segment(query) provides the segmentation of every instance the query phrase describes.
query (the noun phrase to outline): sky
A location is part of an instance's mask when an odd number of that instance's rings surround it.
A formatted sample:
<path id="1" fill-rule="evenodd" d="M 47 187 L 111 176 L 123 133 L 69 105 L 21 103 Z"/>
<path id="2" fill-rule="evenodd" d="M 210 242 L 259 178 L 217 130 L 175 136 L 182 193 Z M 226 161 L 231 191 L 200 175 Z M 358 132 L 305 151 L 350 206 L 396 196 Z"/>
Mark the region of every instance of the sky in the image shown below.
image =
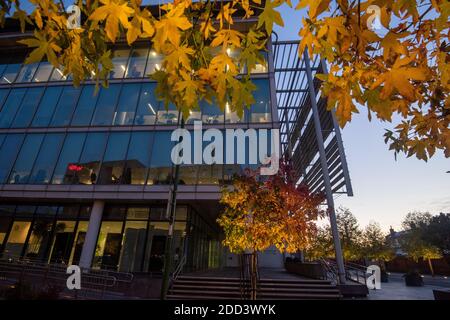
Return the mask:
<path id="1" fill-rule="evenodd" d="M 398 156 L 396 161 L 393 153 L 384 142 L 383 134 L 386 128 L 393 128 L 392 124 L 374 119 L 369 123 L 366 110 L 362 109 L 360 114 L 354 115 L 352 120 L 342 131 L 344 146 L 354 193 L 353 198 L 342 195 L 335 199 L 335 205 L 349 208 L 356 217 L 362 227 L 373 221 L 378 222 L 386 232 L 391 225 L 395 230 L 400 229 L 402 220 L 407 213 L 413 211 L 428 211 L 433 214 L 441 212 L 450 213 L 450 172 L 450 159 L 444 157 L 443 153 L 439 152 L 429 161 L 425 162 L 414 157 L 408 158 L 402 155 Z M 284 27 L 275 27 L 280 40 L 292 40 L 299 39 L 298 32 L 301 25 L 302 12 L 296 11 L 284 5 L 280 10 L 285 23 Z"/>

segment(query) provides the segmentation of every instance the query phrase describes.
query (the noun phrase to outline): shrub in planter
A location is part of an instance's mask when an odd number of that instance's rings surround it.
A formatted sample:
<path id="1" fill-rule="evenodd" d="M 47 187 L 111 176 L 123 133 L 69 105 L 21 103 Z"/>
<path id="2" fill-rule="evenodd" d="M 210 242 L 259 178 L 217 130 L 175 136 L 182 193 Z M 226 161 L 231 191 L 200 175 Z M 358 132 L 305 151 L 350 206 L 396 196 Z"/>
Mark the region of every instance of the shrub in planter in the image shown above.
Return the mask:
<path id="1" fill-rule="evenodd" d="M 405 282 L 406 286 L 413 286 L 417 287 L 425 285 L 424 284 L 423 279 L 419 272 L 415 271 L 411 271 L 413 272 L 409 272 L 402 276 L 405 278 Z"/>

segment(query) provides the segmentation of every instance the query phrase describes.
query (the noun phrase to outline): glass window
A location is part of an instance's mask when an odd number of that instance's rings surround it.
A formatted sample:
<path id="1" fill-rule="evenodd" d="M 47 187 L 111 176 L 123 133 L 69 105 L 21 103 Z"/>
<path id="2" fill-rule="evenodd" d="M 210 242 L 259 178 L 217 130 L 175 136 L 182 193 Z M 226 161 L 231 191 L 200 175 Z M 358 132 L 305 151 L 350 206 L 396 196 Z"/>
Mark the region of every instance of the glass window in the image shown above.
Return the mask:
<path id="1" fill-rule="evenodd" d="M 26 258 L 34 259 L 42 261 L 46 258 L 51 236 L 53 225 L 53 219 L 37 219 L 33 222 L 31 234 L 27 244 L 25 255 Z"/>
<path id="2" fill-rule="evenodd" d="M 0 84 L 1 82 L 1 81 L 3 73 L 6 69 L 7 68 L 10 57 L 8 55 L 2 54 L 0 58 Z"/>
<path id="3" fill-rule="evenodd" d="M 265 52 L 260 52 L 263 61 L 261 61 L 255 65 L 255 67 L 250 70 L 250 72 L 255 74 L 258 73 L 266 73 L 268 72 L 267 57 L 267 53 Z"/>
<path id="4" fill-rule="evenodd" d="M 14 184 L 26 184 L 28 181 L 34 161 L 37 155 L 44 136 L 44 134 L 29 134 L 26 138 L 15 163 L 14 168 L 10 174 L 9 183 Z"/>
<path id="5" fill-rule="evenodd" d="M 217 104 L 210 104 L 203 100 L 200 103 L 200 105 L 202 113 L 202 119 L 203 123 L 212 124 L 223 124 L 224 122 L 224 112 L 219 108 Z"/>
<path id="6" fill-rule="evenodd" d="M 24 134 L 9 134 L 6 138 L 1 148 L 0 153 L 1 154 L 0 161 L 0 183 L 4 183 L 9 175 L 10 170 L 13 165 L 24 138 Z"/>
<path id="7" fill-rule="evenodd" d="M 131 54 L 128 64 L 126 75 L 126 78 L 141 78 L 143 77 L 145 72 L 146 62 L 148 54 L 148 48 L 142 48 L 138 49 L 134 49 Z"/>
<path id="8" fill-rule="evenodd" d="M 30 88 L 27 92 L 23 99 L 20 107 L 15 117 L 12 127 L 15 128 L 21 127 L 22 128 L 29 126 L 35 113 L 41 97 L 44 90 L 41 86 L 40 88 L 36 87 L 37 88 Z"/>
<path id="9" fill-rule="evenodd" d="M 78 164 L 81 170 L 79 170 L 78 175 L 79 180 L 74 183 L 82 184 L 95 184 L 99 173 L 100 165 L 103 155 L 107 139 L 107 133 L 89 133 L 86 140 L 80 160 Z"/>
<path id="10" fill-rule="evenodd" d="M 9 205 L 3 204 L 5 205 L 0 205 L 0 216 L 13 216 L 15 211 L 16 207 L 15 205 Z"/>
<path id="11" fill-rule="evenodd" d="M 81 90 L 80 88 L 76 88 L 72 86 L 66 86 L 63 90 L 51 122 L 51 127 L 60 126 L 65 126 L 69 125 L 72 114 L 77 103 L 78 98 L 80 94 Z"/>
<path id="12" fill-rule="evenodd" d="M 28 183 L 33 184 L 46 184 L 49 182 L 61 148 L 62 144 L 64 140 L 64 134 L 47 134 L 43 142 L 36 160 L 30 179 Z"/>
<path id="13" fill-rule="evenodd" d="M 76 223 L 76 221 L 70 221 L 58 220 L 56 223 L 54 232 L 49 252 L 50 262 L 55 263 L 62 263 L 68 265 L 70 261 L 70 259 L 75 233 L 74 234 Z"/>
<path id="14" fill-rule="evenodd" d="M 118 98 L 120 91 L 120 85 L 114 84 L 109 86 L 109 88 L 101 88 L 100 93 L 95 111 L 92 122 L 92 125 L 111 125 Z"/>
<path id="15" fill-rule="evenodd" d="M 202 121 L 202 118 L 200 109 L 192 111 L 189 112 L 189 116 L 187 120 L 186 121 L 187 124 L 194 124 L 195 121 Z"/>
<path id="16" fill-rule="evenodd" d="M 32 123 L 32 127 L 47 127 L 49 124 L 63 89 L 60 85 L 56 87 L 47 87 L 39 105 L 38 109 L 35 115 Z"/>
<path id="17" fill-rule="evenodd" d="M 227 102 L 225 106 L 225 123 L 241 123 L 243 119 L 242 119 L 238 116 L 237 112 L 233 111 L 232 112 L 232 108 L 228 102 Z"/>
<path id="18" fill-rule="evenodd" d="M 31 82 L 39 64 L 40 63 L 34 63 L 30 64 L 23 64 L 21 69 L 15 81 L 16 83 Z"/>
<path id="19" fill-rule="evenodd" d="M 257 89 L 254 93 L 255 104 L 250 107 L 250 110 L 246 110 L 248 121 L 254 123 L 265 123 L 271 121 L 271 113 L 270 94 L 270 90 L 269 83 L 268 79 L 261 79 L 259 80 L 253 80 L 255 85 L 257 86 Z"/>
<path id="20" fill-rule="evenodd" d="M 122 88 L 117 109 L 114 115 L 113 124 L 116 125 L 132 125 L 134 120 L 137 106 L 139 98 L 140 88 L 140 84 L 124 84 Z"/>
<path id="21" fill-rule="evenodd" d="M 155 52 L 154 50 L 150 50 L 148 57 L 147 65 L 145 71 L 145 76 L 147 76 L 152 74 L 156 71 L 160 70 L 163 59 L 163 57 Z"/>
<path id="22" fill-rule="evenodd" d="M 20 257 L 31 225 L 31 221 L 15 221 L 12 227 L 5 246 L 3 253 L 3 257 L 11 257 L 16 258 Z"/>
<path id="23" fill-rule="evenodd" d="M 163 102 L 159 102 L 158 105 L 159 106 L 157 114 L 157 124 L 178 124 L 179 112 L 175 106 L 176 105 L 170 104 L 169 104 L 167 110 Z"/>
<path id="24" fill-rule="evenodd" d="M 131 50 L 127 49 L 120 49 L 114 51 L 112 60 L 114 67 L 110 74 L 110 78 L 118 79 L 119 78 L 123 78 L 125 73 L 129 55 Z"/>
<path id="25" fill-rule="evenodd" d="M 2 109 L 3 103 L 7 96 L 9 92 L 9 89 L 4 89 L 0 90 L 0 110 Z"/>
<path id="26" fill-rule="evenodd" d="M 74 237 L 73 247 L 72 248 L 68 265 L 73 264 L 78 264 L 80 259 L 82 250 L 84 243 L 87 230 L 88 226 L 88 221 L 79 221 L 77 227 Z"/>
<path id="27" fill-rule="evenodd" d="M 133 132 L 131 137 L 130 144 L 127 156 L 127 160 L 126 167 L 123 177 L 122 183 L 127 184 L 145 184 L 148 169 L 150 165 L 150 160 L 151 148 L 153 141 L 153 133 L 149 132 Z"/>
<path id="28" fill-rule="evenodd" d="M 18 205 L 16 208 L 15 217 L 32 217 L 34 214 L 36 210 L 36 206 L 30 205 Z"/>
<path id="29" fill-rule="evenodd" d="M 0 128 L 9 128 L 13 120 L 26 91 L 23 87 L 19 89 L 15 89 L 11 91 L 0 113 Z"/>
<path id="30" fill-rule="evenodd" d="M 71 124 L 75 126 L 87 126 L 90 124 L 92 117 L 96 104 L 98 96 L 95 92 L 95 86 L 91 85 L 87 86 L 84 86 L 81 94 L 75 111 L 73 117 Z"/>
<path id="31" fill-rule="evenodd" d="M 105 154 L 103 160 L 100 173 L 99 180 L 98 184 L 118 184 L 121 182 L 123 173 L 130 136 L 130 132 L 115 132 L 110 134 Z"/>
<path id="32" fill-rule="evenodd" d="M 36 216 L 43 217 L 54 217 L 56 214 L 58 210 L 58 206 L 53 206 L 39 205 L 41 206 L 37 206 L 35 213 Z"/>
<path id="33" fill-rule="evenodd" d="M 152 83 L 146 83 L 142 85 L 142 89 L 140 94 L 140 98 L 134 123 L 136 125 L 151 125 L 155 123 L 156 117 L 156 112 L 160 103 L 156 98 L 154 94 L 154 91 L 156 84 Z"/>
<path id="34" fill-rule="evenodd" d="M 0 216 L 0 248 L 2 248 L 3 242 L 4 242 L 9 229 L 12 219 L 13 218 Z"/>
<path id="35" fill-rule="evenodd" d="M 127 210 L 126 207 L 118 205 L 114 205 L 112 206 L 106 206 L 103 213 L 103 220 L 119 220 L 121 221 L 125 219 L 126 214 Z"/>
<path id="36" fill-rule="evenodd" d="M 79 180 L 78 173 L 82 168 L 77 164 L 79 160 L 80 154 L 83 147 L 84 141 L 86 137 L 86 133 L 69 133 L 66 138 L 57 164 L 54 172 L 52 180 L 52 184 L 65 184 L 78 183 Z"/>
<path id="37" fill-rule="evenodd" d="M 0 79 L 0 83 L 12 83 L 14 82 L 19 71 L 20 70 L 25 57 L 23 53 L 11 52 L 11 56 L 9 58 L 8 64 L 4 70 L 3 73 L 2 77 Z"/>
<path id="38" fill-rule="evenodd" d="M 58 218 L 60 219 L 64 218 L 65 219 L 76 219 L 80 210 L 80 207 L 77 205 L 65 205 L 58 208 Z"/>
<path id="39" fill-rule="evenodd" d="M 149 208 L 147 207 L 129 207 L 127 210 L 127 220 L 148 220 L 149 216 Z"/>
<path id="40" fill-rule="evenodd" d="M 117 270 L 120 254 L 122 239 L 122 230 L 123 222 L 115 221 L 103 221 L 100 230 L 99 234 L 93 262 L 93 268 L 99 268 L 104 269 Z"/>
<path id="41" fill-rule="evenodd" d="M 119 262 L 119 271 L 124 272 L 138 272 L 142 270 L 144 255 L 145 244 L 147 229 L 147 221 L 126 221 L 123 236 L 123 240 Z"/>
<path id="42" fill-rule="evenodd" d="M 50 78 L 50 81 L 65 81 L 67 80 L 67 76 L 64 75 L 62 69 L 63 71 L 63 67 L 59 67 L 61 68 L 54 68 L 54 69 Z"/>
<path id="43" fill-rule="evenodd" d="M 198 179 L 197 183 L 200 184 L 219 184 L 222 180 L 222 178 L 223 164 L 217 164 L 215 163 L 210 165 L 202 163 L 201 165 L 197 165 L 198 167 Z M 204 141 L 203 144 L 203 151 L 211 142 L 209 141 Z M 217 151 L 213 150 L 215 151 L 212 151 L 213 155 Z"/>
<path id="44" fill-rule="evenodd" d="M 176 143 L 171 141 L 171 132 L 164 131 L 155 133 L 155 138 L 153 148 L 154 152 L 152 152 L 151 163 L 147 184 L 166 184 L 171 183 L 172 171 L 172 167 L 171 152 L 173 147 Z"/>
<path id="45" fill-rule="evenodd" d="M 44 61 L 40 63 L 38 69 L 35 74 L 33 80 L 33 82 L 47 82 L 49 79 L 51 72 L 52 74 L 53 67 L 50 62 Z"/>

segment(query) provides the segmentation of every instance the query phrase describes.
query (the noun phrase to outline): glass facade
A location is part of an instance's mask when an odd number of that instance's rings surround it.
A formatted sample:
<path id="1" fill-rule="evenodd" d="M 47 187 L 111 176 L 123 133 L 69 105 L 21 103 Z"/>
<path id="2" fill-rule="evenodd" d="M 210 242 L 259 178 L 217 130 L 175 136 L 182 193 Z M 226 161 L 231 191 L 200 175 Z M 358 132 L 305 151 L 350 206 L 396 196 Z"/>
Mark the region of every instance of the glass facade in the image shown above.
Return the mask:
<path id="1" fill-rule="evenodd" d="M 65 190 L 143 190 L 159 190 L 158 185 L 173 184 L 174 167 L 171 158 L 171 152 L 176 142 L 171 140 L 172 129 L 180 124 L 180 113 L 173 104 L 166 109 L 155 93 L 156 83 L 148 77 L 162 67 L 162 57 L 149 47 L 118 47 L 112 50 L 114 68 L 110 75 L 109 87 L 96 89 L 91 80 L 76 88 L 71 82 L 71 77 L 63 74 L 63 68 L 56 68 L 46 61 L 27 65 L 23 63 L 26 55 L 22 52 L 0 55 L 0 185 L 18 192 L 48 189 L 50 194 Z M 25 195 L 12 204 L 0 198 L 0 258 L 17 258 L 64 264 L 78 264 L 88 230 L 92 198 L 66 199 L 61 203 L 61 196 L 41 200 Z M 161 272 L 164 267 L 164 257 L 169 227 L 164 198 L 150 202 L 142 200 L 106 202 L 93 256 L 92 267 L 127 272 Z M 186 256 L 186 271 L 220 267 L 222 251 L 218 231 L 211 217 L 195 210 L 189 203 L 177 203 L 173 248 L 174 266 Z M 242 120 L 227 104 L 223 111 L 213 102 L 199 101 L 199 108 L 191 112 L 185 124 L 190 125 L 196 121 L 215 126 L 222 131 L 234 125 L 269 128 L 273 126 L 271 97 L 267 63 L 262 63 L 251 71 L 256 88 L 254 104 L 245 110 Z M 233 174 L 242 173 L 245 168 L 255 166 L 247 157 L 244 164 L 187 164 L 180 167 L 180 185 L 218 185 L 230 182 Z M 18 204 L 32 201 L 31 205 Z M 204 149 L 210 142 L 203 142 Z"/>
<path id="2" fill-rule="evenodd" d="M 68 264 L 78 264 L 87 231 L 90 207 L 75 205 L 20 205 L 0 204 L 0 258 L 21 258 L 26 260 Z M 92 264 L 93 269 L 104 269 L 125 272 L 162 272 L 164 265 L 164 256 L 169 226 L 166 216 L 166 208 L 161 206 L 137 206 L 115 205 L 105 207 Z M 188 206 L 179 205 L 177 209 L 173 237 L 174 256 L 175 264 L 186 254 L 187 268 L 194 270 L 204 269 L 218 265 L 221 259 L 217 234 L 198 213 Z M 193 247 L 201 243 L 198 249 Z"/>

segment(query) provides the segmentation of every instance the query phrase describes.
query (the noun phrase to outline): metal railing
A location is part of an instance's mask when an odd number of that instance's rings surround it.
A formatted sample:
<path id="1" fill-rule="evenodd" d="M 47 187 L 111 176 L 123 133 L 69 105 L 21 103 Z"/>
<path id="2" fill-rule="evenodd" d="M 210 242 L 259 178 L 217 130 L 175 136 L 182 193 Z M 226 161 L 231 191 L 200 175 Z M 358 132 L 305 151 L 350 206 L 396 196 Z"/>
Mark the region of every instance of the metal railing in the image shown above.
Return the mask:
<path id="1" fill-rule="evenodd" d="M 47 263 L 40 261 L 27 258 L 22 258 L 8 257 L 4 259 L 0 259 L 0 283 L 9 287 L 20 284 L 28 283 L 31 287 L 40 289 L 52 287 L 57 291 L 60 298 L 64 299 L 101 299 L 106 298 L 110 299 L 122 296 L 129 287 L 133 279 L 133 275 L 129 273 L 117 272 L 104 270 L 86 269 L 81 269 L 81 289 L 68 290 L 67 285 L 67 280 L 70 275 L 66 273 L 68 265 L 55 263 Z"/>
<path id="2" fill-rule="evenodd" d="M 367 275 L 367 269 L 365 266 L 350 262 L 345 262 L 344 266 L 345 268 L 345 278 L 350 281 L 356 282 L 362 284 L 366 285 Z M 321 264 L 324 268 L 327 279 L 332 281 L 333 283 L 338 284 L 339 282 L 337 263 L 331 259 L 323 259 L 323 258 L 319 260 Z"/>

